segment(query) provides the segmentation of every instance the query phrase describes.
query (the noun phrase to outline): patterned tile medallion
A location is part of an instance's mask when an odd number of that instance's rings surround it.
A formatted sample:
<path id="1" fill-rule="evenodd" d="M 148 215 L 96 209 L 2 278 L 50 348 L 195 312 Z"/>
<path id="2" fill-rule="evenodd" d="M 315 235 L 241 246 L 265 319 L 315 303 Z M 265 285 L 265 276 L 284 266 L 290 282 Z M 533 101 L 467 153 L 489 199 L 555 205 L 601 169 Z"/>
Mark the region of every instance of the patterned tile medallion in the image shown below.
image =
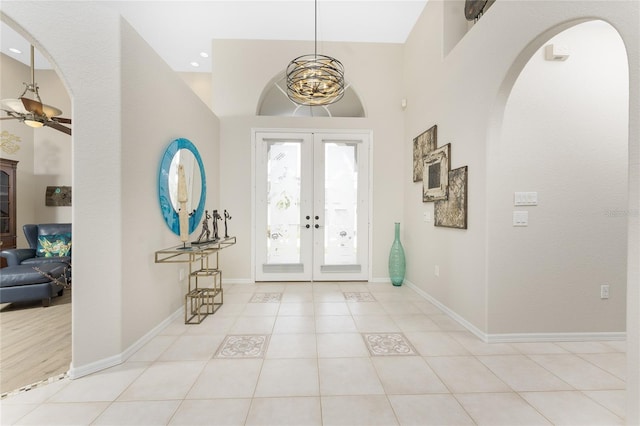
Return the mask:
<path id="1" fill-rule="evenodd" d="M 346 301 L 361 302 L 372 302 L 376 301 L 376 300 L 372 294 L 368 292 L 343 292 Z"/>
<path id="2" fill-rule="evenodd" d="M 263 358 L 266 351 L 269 340 L 269 335 L 228 335 L 220 346 L 214 357 L 217 358 Z"/>
<path id="3" fill-rule="evenodd" d="M 372 356 L 383 356 L 406 355 L 417 355 L 417 351 L 412 346 L 404 335 L 400 333 L 362 333 L 366 345 Z"/>
<path id="4" fill-rule="evenodd" d="M 251 297 L 250 303 L 277 303 L 281 301 L 282 297 L 282 293 L 256 293 Z"/>

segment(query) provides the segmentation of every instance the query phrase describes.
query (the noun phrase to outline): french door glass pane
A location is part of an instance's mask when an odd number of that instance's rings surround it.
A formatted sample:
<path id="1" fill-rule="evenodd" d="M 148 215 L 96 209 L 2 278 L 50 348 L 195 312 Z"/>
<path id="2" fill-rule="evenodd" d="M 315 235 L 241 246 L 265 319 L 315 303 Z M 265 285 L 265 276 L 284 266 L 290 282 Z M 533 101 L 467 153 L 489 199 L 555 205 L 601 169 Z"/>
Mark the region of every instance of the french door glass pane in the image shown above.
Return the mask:
<path id="1" fill-rule="evenodd" d="M 324 265 L 334 265 L 357 264 L 357 204 L 358 184 L 357 153 L 356 144 L 348 143 L 326 142 L 324 146 L 325 164 L 324 176 L 325 182 L 324 212 L 325 216 L 324 243 Z"/>
<path id="2" fill-rule="evenodd" d="M 301 217 L 300 210 L 301 188 L 301 144 L 288 142 L 269 142 L 267 158 L 267 264 L 285 264 L 301 262 L 300 249 L 300 223 Z"/>

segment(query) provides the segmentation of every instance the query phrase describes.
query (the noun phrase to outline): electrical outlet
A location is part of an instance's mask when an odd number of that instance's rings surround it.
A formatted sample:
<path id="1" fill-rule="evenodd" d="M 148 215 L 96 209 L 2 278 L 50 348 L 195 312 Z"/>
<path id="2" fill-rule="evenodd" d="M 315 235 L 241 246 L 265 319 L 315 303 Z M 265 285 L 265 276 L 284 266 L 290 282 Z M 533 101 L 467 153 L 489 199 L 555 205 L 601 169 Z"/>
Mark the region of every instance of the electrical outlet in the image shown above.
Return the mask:
<path id="1" fill-rule="evenodd" d="M 439 277 L 440 273 L 439 267 L 440 266 L 436 265 L 434 267 L 434 275 L 437 277 Z"/>
<path id="2" fill-rule="evenodd" d="M 601 296 L 600 294 L 601 299 L 608 299 L 609 297 L 609 285 L 607 284 L 603 285 L 601 285 Z"/>

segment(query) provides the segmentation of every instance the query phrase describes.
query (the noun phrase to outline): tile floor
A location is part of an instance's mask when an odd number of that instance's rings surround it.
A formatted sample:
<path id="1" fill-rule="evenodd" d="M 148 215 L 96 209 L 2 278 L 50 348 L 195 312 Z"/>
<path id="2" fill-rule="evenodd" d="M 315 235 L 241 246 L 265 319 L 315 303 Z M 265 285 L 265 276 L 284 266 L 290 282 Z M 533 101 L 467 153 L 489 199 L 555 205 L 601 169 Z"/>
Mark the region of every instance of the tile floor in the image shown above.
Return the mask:
<path id="1" fill-rule="evenodd" d="M 218 312 L 198 325 L 185 325 L 178 319 L 123 364 L 77 380 L 64 379 L 2 399 L 0 424 L 49 425 L 117 425 L 126 424 L 155 425 L 496 425 L 615 425 L 624 423 L 625 401 L 625 342 L 583 342 L 484 344 L 408 287 L 369 283 L 298 283 L 294 284 L 225 285 L 225 303 Z"/>

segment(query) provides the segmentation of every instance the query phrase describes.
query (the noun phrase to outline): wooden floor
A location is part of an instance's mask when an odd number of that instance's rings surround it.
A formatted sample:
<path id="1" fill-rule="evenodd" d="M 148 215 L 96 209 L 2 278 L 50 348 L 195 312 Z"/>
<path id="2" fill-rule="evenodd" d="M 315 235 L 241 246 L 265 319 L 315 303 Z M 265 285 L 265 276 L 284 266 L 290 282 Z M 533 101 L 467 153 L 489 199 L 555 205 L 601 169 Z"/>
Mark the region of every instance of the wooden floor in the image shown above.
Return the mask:
<path id="1" fill-rule="evenodd" d="M 13 391 L 25 386 L 59 375 L 68 371 L 71 360 L 71 290 L 67 289 L 61 297 L 52 298 L 51 306 L 43 309 L 41 301 L 6 304 L 0 304 L 0 394 Z"/>

